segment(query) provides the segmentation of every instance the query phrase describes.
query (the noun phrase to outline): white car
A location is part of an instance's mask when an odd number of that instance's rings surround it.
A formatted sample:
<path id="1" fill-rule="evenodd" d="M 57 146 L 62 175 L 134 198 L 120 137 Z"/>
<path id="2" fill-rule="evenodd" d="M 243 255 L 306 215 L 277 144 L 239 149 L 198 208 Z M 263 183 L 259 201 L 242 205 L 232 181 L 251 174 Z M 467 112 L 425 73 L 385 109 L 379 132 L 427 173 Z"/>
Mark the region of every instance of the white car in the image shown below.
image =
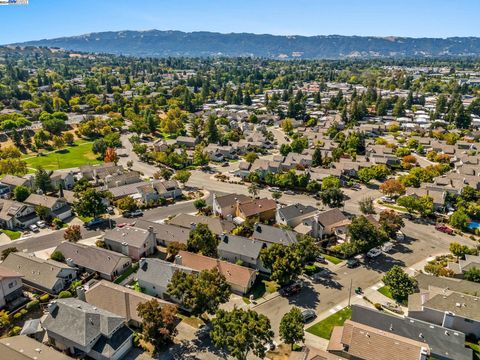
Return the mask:
<path id="1" fill-rule="evenodd" d="M 36 222 L 36 226 L 41 229 L 42 229 L 46 227 L 46 222 L 42 220 L 40 220 Z"/>
<path id="2" fill-rule="evenodd" d="M 367 257 L 372 258 L 374 258 L 378 256 L 382 253 L 382 250 L 379 248 L 373 248 L 367 252 Z"/>
<path id="3" fill-rule="evenodd" d="M 387 196 L 382 196 L 381 199 L 383 202 L 388 203 L 395 203 L 395 200 Z"/>
<path id="4" fill-rule="evenodd" d="M 383 244 L 381 248 L 382 252 L 387 253 L 391 250 L 392 250 L 393 246 L 394 245 L 390 242 L 387 242 Z"/>
<path id="5" fill-rule="evenodd" d="M 40 229 L 36 226 L 38 225 L 32 224 L 30 226 L 29 224 L 29 229 L 34 232 L 38 232 L 39 230 Z"/>

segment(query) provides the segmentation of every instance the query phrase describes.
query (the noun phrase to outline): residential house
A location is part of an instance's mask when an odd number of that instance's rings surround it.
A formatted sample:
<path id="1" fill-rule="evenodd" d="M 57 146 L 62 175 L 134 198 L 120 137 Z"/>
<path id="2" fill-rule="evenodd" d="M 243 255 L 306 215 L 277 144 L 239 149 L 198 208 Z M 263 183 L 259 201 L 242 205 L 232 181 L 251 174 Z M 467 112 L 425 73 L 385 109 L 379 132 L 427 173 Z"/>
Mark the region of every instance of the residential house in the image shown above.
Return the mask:
<path id="1" fill-rule="evenodd" d="M 414 293 L 408 297 L 408 317 L 418 319 L 450 329 L 473 335 L 480 338 L 480 299 L 476 296 L 469 295 L 462 293 L 445 290 L 438 291 L 432 289 Z"/>
<path id="2" fill-rule="evenodd" d="M 432 358 L 444 360 L 472 360 L 473 355 L 471 349 L 465 347 L 465 334 L 444 327 L 408 317 L 400 317 L 383 312 L 377 310 L 354 304 L 352 306 L 352 315 L 351 320 L 377 329 L 387 333 L 393 334 L 421 342 L 429 346 Z"/>
<path id="3" fill-rule="evenodd" d="M 190 229 L 194 229 L 199 223 L 206 224 L 211 231 L 216 235 L 220 235 L 224 233 L 231 233 L 235 227 L 235 226 L 232 222 L 224 220 L 218 218 L 214 218 L 206 216 L 199 216 L 187 214 L 179 214 L 167 222 L 170 224 Z"/>
<path id="4" fill-rule="evenodd" d="M 77 243 L 67 242 L 62 242 L 56 249 L 56 251 L 60 251 L 64 256 L 68 265 L 82 269 L 90 273 L 96 272 L 103 278 L 111 281 L 124 272 L 131 264 L 131 259 L 127 256 L 116 252 L 101 248 Z"/>
<path id="5" fill-rule="evenodd" d="M 242 202 L 237 203 L 236 216 L 244 220 L 253 218 L 257 218 L 262 221 L 267 221 L 275 219 L 277 205 L 275 201 L 271 199 L 264 198 L 262 199 L 256 199 L 248 201 Z"/>
<path id="6" fill-rule="evenodd" d="M 138 285 L 148 294 L 168 301 L 179 303 L 179 299 L 173 298 L 167 293 L 167 288 L 175 272 L 179 271 L 189 273 L 195 272 L 194 270 L 188 267 L 154 258 L 149 258 L 145 259 L 141 259 L 139 263 L 139 268 L 137 272 Z"/>
<path id="7" fill-rule="evenodd" d="M 184 146 L 187 148 L 192 149 L 196 146 L 197 142 L 197 139 L 193 137 L 184 136 L 180 136 L 175 139 L 176 140 L 176 144 L 180 146 Z"/>
<path id="8" fill-rule="evenodd" d="M 255 270 L 249 268 L 224 261 L 185 251 L 180 251 L 178 255 L 175 258 L 175 264 L 188 267 L 197 271 L 217 269 L 226 278 L 226 282 L 230 285 L 232 292 L 243 295 L 247 293 L 253 285 L 255 281 L 257 273 Z"/>
<path id="9" fill-rule="evenodd" d="M 117 174 L 110 174 L 105 177 L 103 181 L 107 189 L 114 188 L 126 185 L 135 184 L 141 182 L 140 173 L 136 171 L 130 171 Z"/>
<path id="10" fill-rule="evenodd" d="M 0 308 L 4 307 L 8 304 L 22 296 L 22 288 L 23 284 L 22 281 L 23 275 L 6 267 L 0 265 Z"/>
<path id="11" fill-rule="evenodd" d="M 236 215 L 237 204 L 239 203 L 251 201 L 252 199 L 246 195 L 238 194 L 229 194 L 221 196 L 217 196 L 214 192 L 213 197 L 213 203 L 212 207 L 214 216 L 219 216 L 225 218 L 233 219 Z"/>
<path id="12" fill-rule="evenodd" d="M 238 163 L 238 169 L 234 171 L 234 175 L 243 179 L 245 179 L 250 173 L 250 169 L 252 165 L 251 163 L 244 161 L 242 161 Z"/>
<path id="13" fill-rule="evenodd" d="M 74 174 L 70 171 L 66 172 L 66 171 L 57 170 L 50 173 L 50 178 L 52 186 L 55 189 L 60 189 L 60 187 L 65 190 L 70 190 L 74 188 L 75 182 Z"/>
<path id="14" fill-rule="evenodd" d="M 295 169 L 300 166 L 301 167 L 306 168 L 311 166 L 312 164 L 312 155 L 306 154 L 300 154 L 292 152 L 290 152 L 285 158 L 285 159 L 281 165 L 281 168 L 284 170 Z"/>
<path id="15" fill-rule="evenodd" d="M 347 232 L 347 227 L 351 222 L 338 208 L 334 208 L 318 214 L 311 218 L 311 221 L 306 221 L 306 225 L 308 225 L 312 227 L 311 235 L 317 238 L 322 238 L 334 235 L 341 239 L 345 240 Z"/>
<path id="16" fill-rule="evenodd" d="M 135 227 L 147 230 L 152 227 L 155 236 L 157 245 L 167 246 L 173 242 L 181 243 L 186 245 L 188 240 L 191 229 L 164 223 L 158 223 L 140 219 L 138 219 L 135 224 Z"/>
<path id="17" fill-rule="evenodd" d="M 309 205 L 305 205 L 298 203 L 290 205 L 277 208 L 276 219 L 277 224 L 281 224 L 293 228 L 302 223 L 303 220 L 313 216 L 319 212 L 317 208 Z"/>
<path id="18" fill-rule="evenodd" d="M 31 189 L 33 188 L 33 184 L 31 179 L 30 178 L 26 178 L 13 175 L 6 175 L 0 180 L 0 184 L 5 186 L 8 191 L 4 191 L 1 195 L 7 195 L 11 196 L 11 194 L 13 194 L 14 189 L 19 186 L 23 186 L 28 188 Z"/>
<path id="19" fill-rule="evenodd" d="M 440 190 L 423 187 L 419 188 L 406 188 L 406 195 L 418 197 L 428 196 L 433 199 L 433 206 L 435 211 L 443 211 L 445 207 L 446 191 L 440 189 Z"/>
<path id="20" fill-rule="evenodd" d="M 39 220 L 39 218 L 37 215 L 33 206 L 22 203 L 16 201 L 4 199 L 0 199 L 0 226 L 5 229 L 13 230 L 17 228 L 26 229 L 29 225 L 33 224 Z"/>
<path id="21" fill-rule="evenodd" d="M 168 181 L 153 181 L 142 186 L 138 187 L 138 191 L 144 204 L 148 204 L 152 202 L 157 202 L 160 198 L 167 199 L 174 199 L 178 198 L 182 196 L 182 191 L 178 185 L 177 181 L 172 180 Z"/>
<path id="22" fill-rule="evenodd" d="M 49 293 L 53 295 L 57 294 L 69 286 L 71 282 L 77 278 L 77 270 L 62 263 L 52 260 L 46 260 L 36 257 L 35 255 L 21 252 L 10 253 L 7 258 L 2 262 L 2 267 L 22 275 L 22 282 L 25 287 Z"/>
<path id="23" fill-rule="evenodd" d="M 103 180 L 106 176 L 116 174 L 122 173 L 126 170 L 120 165 L 116 165 L 113 163 L 100 163 L 102 164 L 90 165 L 83 165 L 79 167 L 80 172 L 82 177 L 90 181 L 94 181 Z"/>
<path id="24" fill-rule="evenodd" d="M 42 326 L 45 330 L 49 341 L 53 346 L 62 351 L 66 351 L 76 357 L 88 357 L 98 360 L 118 360 L 124 357 L 133 346 L 133 332 L 126 324 L 126 319 L 111 312 L 98 308 L 83 301 L 73 298 L 53 300 L 48 306 L 48 312 L 46 317 L 42 322 Z"/>
<path id="25" fill-rule="evenodd" d="M 239 264 L 265 272 L 267 271 L 262 265 L 260 257 L 260 253 L 263 248 L 266 247 L 265 243 L 240 236 L 225 234 L 220 235 L 220 241 L 217 249 L 218 257 L 229 262 Z"/>
<path id="26" fill-rule="evenodd" d="M 272 244 L 278 244 L 288 246 L 297 242 L 297 238 L 298 234 L 294 231 L 268 225 L 258 223 L 254 225 L 254 230 L 252 238 L 261 242 L 268 246 Z"/>
<path id="27" fill-rule="evenodd" d="M 339 356 L 350 359 L 375 360 L 427 360 L 430 354 L 429 346 L 420 341 L 414 340 L 394 334 L 385 332 L 370 326 L 347 320 L 343 326 L 334 326 L 332 333 L 327 349 L 327 351 Z"/>
<path id="28" fill-rule="evenodd" d="M 47 208 L 51 217 L 55 218 L 59 218 L 60 220 L 64 220 L 72 216 L 72 209 L 65 199 L 61 198 L 52 197 L 52 196 L 36 194 L 32 193 L 24 202 L 25 204 L 33 206 L 33 207 L 40 206 Z"/>
<path id="29" fill-rule="evenodd" d="M 465 255 L 465 259 L 459 259 L 458 262 L 448 262 L 447 267 L 449 269 L 453 271 L 454 275 L 454 277 L 459 278 L 463 278 L 465 272 L 474 268 L 480 269 L 480 255 Z"/>
<path id="30" fill-rule="evenodd" d="M 7 337 L 0 339 L 0 352 L 2 359 L 9 360 L 72 360 L 72 358 L 53 348 L 24 335 L 16 335 L 18 336 Z"/>
<path id="31" fill-rule="evenodd" d="M 126 319 L 128 323 L 136 327 L 141 327 L 142 319 L 139 315 L 137 309 L 138 305 L 155 299 L 162 305 L 172 304 L 171 303 L 157 299 L 151 296 L 134 290 L 105 280 L 100 281 L 95 281 L 91 284 L 89 283 L 78 289 L 79 291 L 79 299 L 85 301 L 91 305 L 111 312 Z"/>
<path id="32" fill-rule="evenodd" d="M 454 278 L 440 277 L 423 273 L 418 273 L 414 276 L 418 284 L 418 288 L 421 290 L 436 290 L 437 292 L 447 290 L 453 291 L 476 296 L 480 296 L 480 283 L 476 283 L 471 281 L 463 280 Z"/>
<path id="33" fill-rule="evenodd" d="M 233 146 L 222 146 L 214 144 L 209 144 L 204 150 L 209 156 L 212 161 L 223 161 L 226 159 L 230 159 L 232 160 L 238 158 L 238 156 Z"/>
<path id="34" fill-rule="evenodd" d="M 144 257 L 154 254 L 156 249 L 156 238 L 153 227 L 149 227 L 147 230 L 133 226 L 126 226 L 122 228 L 116 228 L 106 231 L 104 235 L 103 240 L 107 249 L 123 254 L 137 261 Z"/>

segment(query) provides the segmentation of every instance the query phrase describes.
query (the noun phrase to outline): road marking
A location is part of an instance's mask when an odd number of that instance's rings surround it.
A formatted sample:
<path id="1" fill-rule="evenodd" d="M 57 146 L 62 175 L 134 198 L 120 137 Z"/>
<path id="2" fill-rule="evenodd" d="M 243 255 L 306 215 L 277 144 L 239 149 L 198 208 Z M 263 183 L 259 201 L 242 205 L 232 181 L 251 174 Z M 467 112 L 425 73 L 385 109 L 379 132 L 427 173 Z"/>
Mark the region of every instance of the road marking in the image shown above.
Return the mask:
<path id="1" fill-rule="evenodd" d="M 337 312 L 333 309 L 330 309 L 329 312 L 333 314 Z"/>

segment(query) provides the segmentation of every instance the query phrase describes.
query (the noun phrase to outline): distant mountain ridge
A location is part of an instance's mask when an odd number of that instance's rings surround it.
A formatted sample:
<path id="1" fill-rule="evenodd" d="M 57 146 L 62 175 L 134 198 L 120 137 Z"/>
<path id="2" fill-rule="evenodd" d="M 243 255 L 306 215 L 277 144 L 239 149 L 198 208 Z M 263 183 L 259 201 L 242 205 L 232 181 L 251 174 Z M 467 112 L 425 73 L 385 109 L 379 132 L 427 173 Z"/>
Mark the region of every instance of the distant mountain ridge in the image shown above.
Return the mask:
<path id="1" fill-rule="evenodd" d="M 210 32 L 191 32 L 150 30 L 148 31 L 122 31 L 93 33 L 75 36 L 24 42 L 14 45 L 56 47 L 76 51 L 145 57 L 165 57 L 169 56 L 208 57 L 216 56 L 239 57 L 247 56 L 280 59 L 329 59 L 407 57 L 480 57 L 480 38 L 474 37 L 431 38 L 375 37 L 330 35 L 326 36 L 296 36 L 262 35 L 246 33 L 232 33 L 226 34 Z"/>

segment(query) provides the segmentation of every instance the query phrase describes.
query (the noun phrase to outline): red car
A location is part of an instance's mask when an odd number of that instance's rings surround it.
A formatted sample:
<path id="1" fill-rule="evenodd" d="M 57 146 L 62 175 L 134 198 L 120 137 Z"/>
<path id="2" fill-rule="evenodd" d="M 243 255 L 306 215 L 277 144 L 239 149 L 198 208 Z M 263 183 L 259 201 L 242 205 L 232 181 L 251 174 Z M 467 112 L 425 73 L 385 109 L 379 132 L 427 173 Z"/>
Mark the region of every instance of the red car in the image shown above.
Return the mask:
<path id="1" fill-rule="evenodd" d="M 447 234 L 452 235 L 454 232 L 454 230 L 445 225 L 441 224 L 437 224 L 435 227 L 436 230 Z"/>

